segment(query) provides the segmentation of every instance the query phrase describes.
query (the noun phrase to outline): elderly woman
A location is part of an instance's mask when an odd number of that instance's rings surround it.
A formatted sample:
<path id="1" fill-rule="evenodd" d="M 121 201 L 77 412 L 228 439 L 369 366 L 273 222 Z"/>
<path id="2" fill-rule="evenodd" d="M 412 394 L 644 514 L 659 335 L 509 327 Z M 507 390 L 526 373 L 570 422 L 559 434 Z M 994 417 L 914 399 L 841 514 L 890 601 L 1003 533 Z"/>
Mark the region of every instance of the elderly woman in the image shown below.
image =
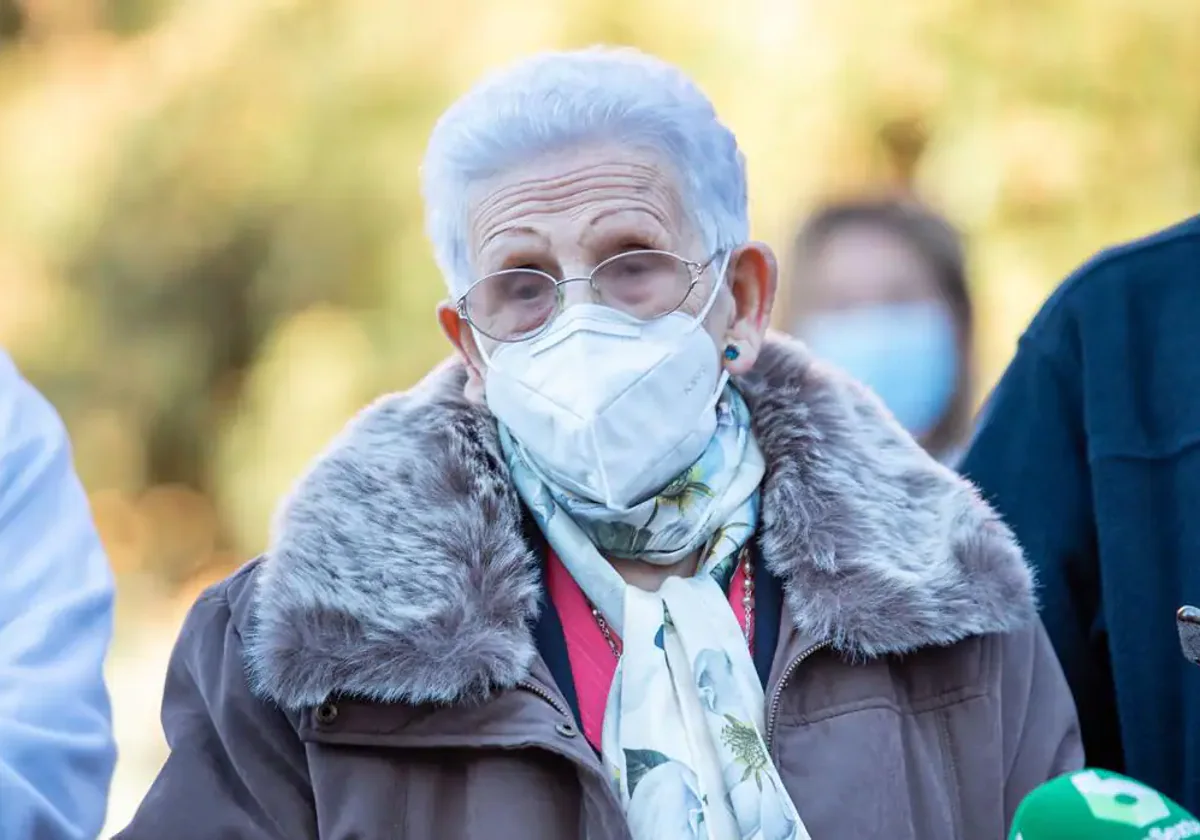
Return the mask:
<path id="1" fill-rule="evenodd" d="M 309 471 L 283 509 L 268 553 L 201 597 L 184 626 L 169 672 L 162 716 L 172 754 L 123 838 L 499 840 L 750 838 L 937 840 L 1001 837 L 1019 800 L 1036 784 L 1082 763 L 1073 705 L 1035 614 L 1030 575 L 1010 534 L 968 486 L 925 454 L 866 391 L 813 363 L 801 346 L 767 336 L 777 270 L 770 248 L 748 240 L 745 168 L 735 140 L 700 91 L 673 67 L 630 51 L 592 50 L 532 58 L 486 81 L 445 113 L 432 136 L 423 170 L 430 236 L 453 295 L 438 316 L 459 355 L 408 394 L 389 396 L 364 412 Z"/>

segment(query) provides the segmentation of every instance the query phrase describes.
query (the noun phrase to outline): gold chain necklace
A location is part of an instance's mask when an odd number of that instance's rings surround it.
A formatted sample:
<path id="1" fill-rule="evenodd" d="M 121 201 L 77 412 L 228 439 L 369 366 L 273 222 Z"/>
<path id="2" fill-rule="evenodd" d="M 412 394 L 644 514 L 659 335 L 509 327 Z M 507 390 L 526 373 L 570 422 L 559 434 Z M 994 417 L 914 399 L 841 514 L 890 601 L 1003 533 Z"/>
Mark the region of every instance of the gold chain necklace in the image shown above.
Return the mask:
<path id="1" fill-rule="evenodd" d="M 743 548 L 738 560 L 742 564 L 744 576 L 744 591 L 742 600 L 745 618 L 744 637 L 749 645 L 753 626 L 754 602 L 754 570 L 750 552 L 747 548 Z M 591 604 L 591 611 L 595 621 L 615 657 L 620 658 L 621 654 L 621 647 L 613 635 L 610 626 L 598 609 Z"/>

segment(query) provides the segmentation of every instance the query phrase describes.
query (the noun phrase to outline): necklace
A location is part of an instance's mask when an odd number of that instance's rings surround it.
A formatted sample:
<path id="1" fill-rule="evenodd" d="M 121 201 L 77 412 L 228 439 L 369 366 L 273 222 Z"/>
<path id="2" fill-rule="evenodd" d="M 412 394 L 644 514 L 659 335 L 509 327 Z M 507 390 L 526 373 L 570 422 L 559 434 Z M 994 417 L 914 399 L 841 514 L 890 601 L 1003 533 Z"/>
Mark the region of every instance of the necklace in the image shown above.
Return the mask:
<path id="1" fill-rule="evenodd" d="M 744 590 L 742 602 L 745 618 L 744 637 L 749 645 L 753 626 L 754 606 L 754 571 L 750 551 L 744 547 L 738 559 L 743 568 L 744 580 Z M 621 654 L 621 646 L 612 633 L 610 626 L 598 609 L 592 604 L 591 611 L 596 623 L 615 657 L 620 658 Z"/>

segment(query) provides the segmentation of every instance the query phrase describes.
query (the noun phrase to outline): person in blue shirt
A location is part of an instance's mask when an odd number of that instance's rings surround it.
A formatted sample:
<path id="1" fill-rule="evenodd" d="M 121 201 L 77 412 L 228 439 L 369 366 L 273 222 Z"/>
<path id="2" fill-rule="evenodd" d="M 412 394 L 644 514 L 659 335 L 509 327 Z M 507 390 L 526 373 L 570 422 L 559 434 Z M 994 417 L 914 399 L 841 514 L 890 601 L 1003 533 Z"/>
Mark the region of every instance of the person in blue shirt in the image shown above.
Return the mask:
<path id="1" fill-rule="evenodd" d="M 1042 615 L 1076 699 L 1089 765 L 1129 774 L 1167 794 L 1193 812 L 1200 811 L 1200 670 L 1181 655 L 1175 622 L 1178 606 L 1200 603 L 1200 216 L 1152 236 L 1102 253 L 1082 267 L 1053 294 L 1021 338 L 1014 358 L 986 405 L 975 438 L 961 466 L 1013 528 L 1039 575 Z"/>
<path id="2" fill-rule="evenodd" d="M 101 831 L 115 758 L 109 699 L 101 672 L 112 634 L 113 579 L 94 526 L 85 493 L 75 473 L 66 432 L 55 410 L 17 371 L 8 357 L 0 353 L 0 837 L 10 840 L 93 840 Z"/>

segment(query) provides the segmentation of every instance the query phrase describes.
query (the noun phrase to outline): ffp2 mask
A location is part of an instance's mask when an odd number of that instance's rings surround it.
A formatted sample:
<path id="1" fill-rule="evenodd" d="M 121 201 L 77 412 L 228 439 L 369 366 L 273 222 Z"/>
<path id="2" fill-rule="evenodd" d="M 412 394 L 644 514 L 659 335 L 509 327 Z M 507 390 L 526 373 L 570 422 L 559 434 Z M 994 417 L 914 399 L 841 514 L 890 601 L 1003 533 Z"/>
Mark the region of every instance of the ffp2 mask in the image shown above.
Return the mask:
<path id="1" fill-rule="evenodd" d="M 701 324 L 718 296 L 729 259 L 727 255 L 703 310 L 694 318 L 678 311 L 646 322 L 607 306 L 580 303 L 566 308 L 543 334 L 527 341 L 501 345 L 487 358 L 486 399 L 493 414 L 504 424 L 545 478 L 578 495 L 614 509 L 626 509 L 663 488 L 701 455 L 716 429 L 714 405 L 728 376 L 722 372 L 716 348 Z"/>

